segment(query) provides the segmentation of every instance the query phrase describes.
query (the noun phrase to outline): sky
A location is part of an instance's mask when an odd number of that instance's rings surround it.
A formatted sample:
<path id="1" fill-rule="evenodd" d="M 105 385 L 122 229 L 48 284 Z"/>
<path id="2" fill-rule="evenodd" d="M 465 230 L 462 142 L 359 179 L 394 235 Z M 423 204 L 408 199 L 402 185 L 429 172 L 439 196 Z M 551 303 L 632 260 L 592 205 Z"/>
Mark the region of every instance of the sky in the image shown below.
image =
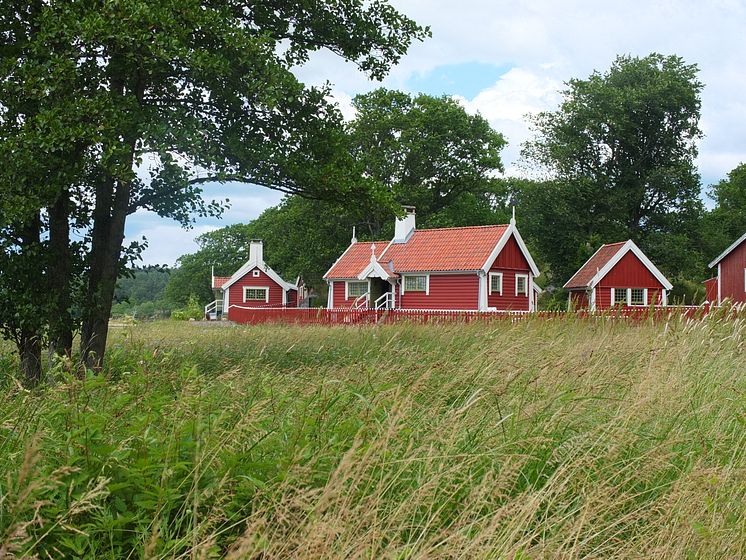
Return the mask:
<path id="1" fill-rule="evenodd" d="M 509 142 L 502 155 L 507 175 L 520 175 L 518 162 L 521 143 L 531 137 L 525 115 L 556 108 L 561 100 L 560 92 L 570 78 L 586 78 L 595 70 L 605 72 L 619 53 L 642 57 L 653 52 L 678 55 L 688 63 L 698 64 L 700 81 L 704 83 L 700 126 L 704 133 L 697 162 L 704 186 L 717 182 L 746 158 L 746 73 L 742 64 L 746 57 L 746 0 L 687 0 L 604 2 L 596 0 L 459 0 L 390 0 L 392 5 L 422 25 L 430 25 L 433 37 L 413 46 L 382 83 L 369 81 L 355 66 L 326 51 L 316 52 L 308 63 L 295 71 L 299 78 L 311 86 L 331 82 L 334 97 L 346 119 L 353 118 L 352 96 L 380 87 L 456 97 L 470 113 L 481 113 Z M 207 185 L 204 195 L 206 199 L 230 199 L 231 207 L 221 219 L 198 219 L 194 228 L 185 231 L 177 223 L 142 211 L 130 217 L 126 232 L 128 239 L 148 238 L 142 264 L 173 264 L 180 255 L 196 250 L 195 236 L 236 222 L 247 222 L 282 200 L 282 194 L 249 184 Z"/>

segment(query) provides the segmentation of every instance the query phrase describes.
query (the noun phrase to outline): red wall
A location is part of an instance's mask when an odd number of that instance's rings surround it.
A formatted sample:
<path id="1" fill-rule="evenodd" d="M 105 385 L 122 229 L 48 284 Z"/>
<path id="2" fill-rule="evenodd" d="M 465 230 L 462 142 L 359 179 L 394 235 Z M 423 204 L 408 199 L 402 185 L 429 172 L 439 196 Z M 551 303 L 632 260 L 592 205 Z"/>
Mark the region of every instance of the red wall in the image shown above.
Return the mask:
<path id="1" fill-rule="evenodd" d="M 589 302 L 587 293 L 583 289 L 582 291 L 578 290 L 578 291 L 570 291 L 571 309 L 575 310 L 588 309 L 589 307 Z"/>
<path id="2" fill-rule="evenodd" d="M 530 274 L 530 267 L 515 239 L 512 235 L 495 260 L 490 270 L 492 272 L 503 272 L 502 297 L 498 294 L 489 294 L 489 277 L 487 286 L 488 292 L 488 306 L 500 310 L 529 311 L 529 298 L 531 294 L 530 277 L 527 286 L 527 295 L 515 296 L 515 274 Z"/>
<path id="3" fill-rule="evenodd" d="M 333 295 L 333 308 L 350 307 L 353 303 L 357 297 L 352 297 L 346 300 L 345 297 L 345 281 L 335 281 L 332 283 Z"/>
<path id="4" fill-rule="evenodd" d="M 267 305 L 276 306 L 281 306 L 283 302 L 283 289 L 268 276 L 264 272 L 260 270 L 260 274 L 257 278 L 253 276 L 253 271 L 250 271 L 229 288 L 229 308 L 228 315 L 230 320 L 231 316 L 230 305 L 237 305 L 247 307 L 266 307 Z M 269 287 L 269 300 L 267 303 L 263 302 L 243 302 L 243 286 Z"/>
<path id="5" fill-rule="evenodd" d="M 719 263 L 720 285 L 720 291 L 721 301 L 729 298 L 735 302 L 746 302 L 746 289 L 744 275 L 744 269 L 746 269 L 746 242 L 743 242 L 724 259 Z"/>
<path id="6" fill-rule="evenodd" d="M 611 288 L 648 288 L 648 300 L 645 305 L 661 303 L 660 299 L 661 291 L 664 287 L 638 258 L 633 252 L 628 252 L 597 285 L 595 298 L 596 304 L 596 309 L 603 309 L 611 307 Z"/>
<path id="7" fill-rule="evenodd" d="M 706 295 L 705 296 L 706 301 L 711 302 L 717 302 L 717 276 L 704 281 Z"/>
<path id="8" fill-rule="evenodd" d="M 421 292 L 406 292 L 397 298 L 396 306 L 405 309 L 464 310 L 478 310 L 479 279 L 476 273 L 472 274 L 430 274 L 429 283 L 429 293 Z"/>

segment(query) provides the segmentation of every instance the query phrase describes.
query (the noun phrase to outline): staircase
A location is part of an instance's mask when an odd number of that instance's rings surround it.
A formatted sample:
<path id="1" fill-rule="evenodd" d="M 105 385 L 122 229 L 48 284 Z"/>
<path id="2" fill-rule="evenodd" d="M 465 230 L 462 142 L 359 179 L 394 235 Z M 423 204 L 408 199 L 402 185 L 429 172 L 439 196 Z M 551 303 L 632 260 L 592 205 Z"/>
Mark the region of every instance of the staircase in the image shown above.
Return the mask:
<path id="1" fill-rule="evenodd" d="M 207 320 L 219 320 L 222 316 L 223 300 L 215 300 L 212 302 L 207 304 L 204 309 L 204 315 Z"/>

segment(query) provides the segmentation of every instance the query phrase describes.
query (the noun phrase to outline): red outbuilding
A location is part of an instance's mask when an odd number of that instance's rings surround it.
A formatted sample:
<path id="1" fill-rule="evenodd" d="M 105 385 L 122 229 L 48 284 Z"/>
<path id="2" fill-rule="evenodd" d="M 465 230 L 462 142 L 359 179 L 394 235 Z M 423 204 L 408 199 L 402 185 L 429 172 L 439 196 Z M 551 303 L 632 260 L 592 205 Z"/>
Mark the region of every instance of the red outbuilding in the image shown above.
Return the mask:
<path id="1" fill-rule="evenodd" d="M 746 303 L 746 233 L 729 247 L 718 257 L 709 264 L 710 268 L 717 267 L 717 286 L 716 297 L 711 300 L 719 305 L 727 299 L 735 303 Z"/>
<path id="2" fill-rule="evenodd" d="M 414 208 L 406 207 L 406 217 L 396 220 L 394 237 L 391 241 L 358 242 L 354 235 L 351 244 L 324 276 L 329 286 L 328 308 L 362 307 L 430 310 L 533 311 L 536 307 L 536 297 L 539 291 L 533 281 L 540 273 L 516 227 L 514 218 L 508 225 L 478 226 L 416 230 Z"/>
<path id="3" fill-rule="evenodd" d="M 230 321 L 232 312 L 238 309 L 245 309 L 261 307 L 296 307 L 297 303 L 298 285 L 286 282 L 263 261 L 263 240 L 251 240 L 249 250 L 249 260 L 229 278 L 212 276 L 212 287 L 216 294 L 216 300 L 206 306 L 205 313 L 208 318 L 227 317 Z"/>
<path id="4" fill-rule="evenodd" d="M 563 287 L 569 291 L 568 303 L 569 309 L 588 309 L 592 311 L 614 307 L 642 307 L 652 305 L 667 305 L 667 291 L 673 286 L 635 244 L 632 240 L 628 241 L 603 245 L 591 257 L 573 276 Z"/>

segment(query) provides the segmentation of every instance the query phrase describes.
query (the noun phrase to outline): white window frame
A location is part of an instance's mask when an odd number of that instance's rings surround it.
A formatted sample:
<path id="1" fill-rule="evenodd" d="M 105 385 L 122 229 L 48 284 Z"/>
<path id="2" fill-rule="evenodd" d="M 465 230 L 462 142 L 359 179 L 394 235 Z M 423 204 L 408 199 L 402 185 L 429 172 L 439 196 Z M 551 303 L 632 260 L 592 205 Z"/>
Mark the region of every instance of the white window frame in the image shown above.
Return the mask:
<path id="1" fill-rule="evenodd" d="M 627 300 L 628 306 L 633 307 L 644 307 L 648 305 L 648 288 L 634 288 L 637 289 L 641 289 L 643 293 L 643 303 L 639 304 L 640 303 L 632 303 L 631 294 L 632 288 L 628 288 L 628 293 Z"/>
<path id="2" fill-rule="evenodd" d="M 254 269 L 252 272 L 252 276 L 255 277 L 260 277 L 260 270 L 258 269 Z"/>
<path id="3" fill-rule="evenodd" d="M 264 302 L 267 303 L 269 302 L 269 294 L 270 288 L 267 286 L 243 286 L 243 303 L 248 303 L 259 302 L 262 300 L 256 299 L 247 299 L 247 290 L 265 290 L 265 297 Z"/>
<path id="4" fill-rule="evenodd" d="M 405 288 L 406 284 L 406 279 L 409 277 L 425 277 L 425 289 L 424 294 L 429 296 L 429 284 L 430 274 L 408 274 L 402 276 L 401 289 L 402 294 L 407 293 Z M 420 290 L 416 290 L 412 293 L 424 293 Z"/>
<path id="5" fill-rule="evenodd" d="M 613 307 L 619 305 L 629 306 L 630 295 L 627 289 L 621 288 L 611 288 L 611 306 Z M 619 302 L 615 301 L 617 293 L 624 293 L 624 302 Z"/>
<path id="6" fill-rule="evenodd" d="M 500 277 L 500 289 L 498 295 L 503 296 L 503 273 L 499 272 L 490 272 L 488 279 L 488 295 L 493 295 L 494 294 L 492 286 L 492 281 L 493 277 Z"/>
<path id="7" fill-rule="evenodd" d="M 365 292 L 370 293 L 370 280 L 349 280 L 345 282 L 345 300 L 351 299 L 349 291 L 349 286 L 351 283 L 360 284 L 366 284 L 366 289 L 364 293 L 359 295 L 354 296 L 355 299 L 362 296 Z"/>
<path id="8" fill-rule="evenodd" d="M 515 296 L 523 295 L 528 296 L 529 294 L 529 278 L 527 274 L 515 274 Z M 519 294 L 518 285 L 518 278 L 523 278 L 525 281 L 525 294 Z"/>

